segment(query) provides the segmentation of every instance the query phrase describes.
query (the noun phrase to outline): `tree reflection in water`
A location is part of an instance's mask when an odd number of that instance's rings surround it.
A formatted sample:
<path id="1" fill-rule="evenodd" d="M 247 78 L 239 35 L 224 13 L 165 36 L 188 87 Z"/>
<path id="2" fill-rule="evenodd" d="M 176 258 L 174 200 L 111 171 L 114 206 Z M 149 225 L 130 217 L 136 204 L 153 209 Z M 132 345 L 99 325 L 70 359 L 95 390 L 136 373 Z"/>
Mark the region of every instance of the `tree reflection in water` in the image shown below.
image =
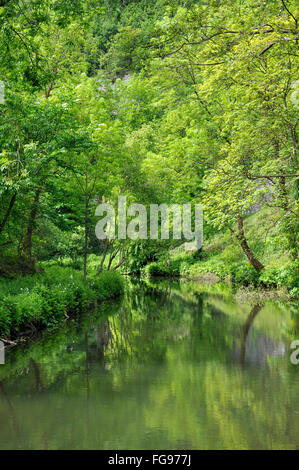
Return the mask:
<path id="1" fill-rule="evenodd" d="M 114 302 L 103 303 L 96 312 L 87 312 L 79 322 L 72 321 L 54 333 L 45 333 L 33 343 L 18 347 L 8 352 L 6 365 L 0 369 L 0 415 L 6 427 L 0 430 L 0 448 L 157 448 L 274 448 L 295 448 L 298 435 L 297 395 L 298 377 L 289 361 L 286 346 L 295 334 L 292 308 L 271 304 L 239 305 L 221 291 L 208 292 L 198 284 L 163 281 L 155 284 L 134 281 L 129 283 L 124 299 Z"/>

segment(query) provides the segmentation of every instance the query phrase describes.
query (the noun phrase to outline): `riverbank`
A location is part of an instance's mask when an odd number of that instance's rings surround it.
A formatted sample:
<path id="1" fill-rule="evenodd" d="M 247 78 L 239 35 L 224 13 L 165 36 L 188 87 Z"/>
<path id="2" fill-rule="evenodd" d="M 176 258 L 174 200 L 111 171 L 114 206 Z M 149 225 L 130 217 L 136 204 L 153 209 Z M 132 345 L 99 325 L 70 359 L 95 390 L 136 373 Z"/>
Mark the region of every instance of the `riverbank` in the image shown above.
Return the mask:
<path id="1" fill-rule="evenodd" d="M 58 266 L 52 266 L 45 269 L 43 273 L 18 278 L 14 280 L 0 279 L 0 338 L 9 341 L 23 338 L 37 331 L 55 326 L 69 318 L 77 316 L 84 310 L 91 308 L 100 301 L 115 298 L 123 293 L 123 281 L 121 275 L 116 272 L 102 272 L 100 276 L 91 275 L 84 281 L 82 277 L 82 273 L 71 268 Z"/>
<path id="2" fill-rule="evenodd" d="M 292 298 L 299 298 L 299 261 L 291 259 L 285 247 L 284 240 L 267 211 L 264 210 L 249 216 L 245 219 L 245 228 L 250 245 L 255 255 L 264 265 L 264 269 L 260 272 L 256 271 L 249 263 L 243 251 L 233 238 L 231 232 L 220 232 L 213 236 L 204 238 L 203 247 L 200 252 L 186 252 L 183 245 L 160 257 L 157 261 L 147 264 L 142 270 L 142 275 L 150 277 L 181 277 L 202 282 L 215 283 L 223 281 L 231 283 L 237 287 L 252 287 L 256 289 L 277 290 L 284 292 Z M 263 244 L 256 241 L 264 239 Z"/>
<path id="3" fill-rule="evenodd" d="M 190 270 L 185 271 L 181 274 L 180 269 L 177 269 L 177 262 L 173 265 L 165 266 L 163 263 L 155 262 L 146 266 L 142 273 L 142 277 L 149 278 L 180 279 L 187 282 L 196 282 L 212 286 L 225 283 L 231 285 L 236 297 L 245 299 L 243 301 L 259 301 L 265 299 L 278 299 L 288 301 L 299 300 L 298 287 L 287 288 L 288 283 L 279 282 L 279 277 L 277 283 L 273 282 L 267 283 L 263 282 L 259 278 L 253 282 L 249 276 L 241 281 L 232 277 L 229 271 L 224 276 L 220 276 L 214 272 L 210 271 L 204 271 L 204 266 L 201 264 L 199 272 L 196 272 L 196 267 L 192 263 Z M 292 271 L 292 267 L 289 267 L 288 271 Z M 294 271 L 297 269 L 295 265 Z"/>

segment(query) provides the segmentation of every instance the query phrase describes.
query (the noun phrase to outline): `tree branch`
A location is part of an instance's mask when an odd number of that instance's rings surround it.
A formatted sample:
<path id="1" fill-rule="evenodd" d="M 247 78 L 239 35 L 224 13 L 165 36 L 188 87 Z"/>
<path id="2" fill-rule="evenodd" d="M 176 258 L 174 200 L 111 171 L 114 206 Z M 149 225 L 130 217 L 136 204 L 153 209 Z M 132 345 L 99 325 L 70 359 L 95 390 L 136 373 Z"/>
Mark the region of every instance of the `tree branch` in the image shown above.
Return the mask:
<path id="1" fill-rule="evenodd" d="M 294 20 L 295 22 L 296 28 L 297 30 L 297 20 L 293 14 L 291 13 L 286 4 L 284 0 L 282 0 L 283 7 L 285 8 L 285 9 Z"/>
<path id="2" fill-rule="evenodd" d="M 293 38 L 284 38 L 278 39 L 267 45 L 258 55 L 260 56 L 264 54 L 266 52 L 274 45 L 281 42 L 290 41 L 299 40 L 299 36 L 297 36 Z"/>

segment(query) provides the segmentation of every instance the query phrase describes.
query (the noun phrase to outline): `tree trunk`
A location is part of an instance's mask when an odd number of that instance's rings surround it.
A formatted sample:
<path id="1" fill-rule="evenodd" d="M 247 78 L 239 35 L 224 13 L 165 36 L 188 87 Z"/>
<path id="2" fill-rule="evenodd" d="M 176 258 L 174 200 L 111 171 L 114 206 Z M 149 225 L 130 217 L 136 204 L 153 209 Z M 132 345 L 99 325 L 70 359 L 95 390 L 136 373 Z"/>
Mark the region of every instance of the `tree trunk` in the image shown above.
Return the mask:
<path id="1" fill-rule="evenodd" d="M 26 254 L 25 255 L 25 256 L 32 265 L 32 236 L 34 228 L 34 225 L 38 211 L 38 208 L 41 191 L 42 190 L 41 186 L 39 186 L 36 191 L 34 199 L 32 203 L 32 207 L 29 215 L 27 229 L 26 236 L 22 249 L 22 255 Z"/>
<path id="2" fill-rule="evenodd" d="M 14 193 L 11 198 L 9 205 L 2 222 L 0 224 L 0 234 L 4 228 L 9 217 L 13 207 L 16 199 L 17 193 Z"/>
<path id="3" fill-rule="evenodd" d="M 125 263 L 126 259 L 125 257 L 121 260 L 120 261 L 113 269 L 114 270 L 116 270 Z"/>
<path id="4" fill-rule="evenodd" d="M 97 272 L 97 275 L 99 275 L 102 271 L 104 263 L 107 253 L 109 244 L 109 240 L 107 238 L 106 241 L 103 254 L 101 262 Z"/>
<path id="5" fill-rule="evenodd" d="M 112 251 L 109 259 L 109 262 L 107 268 L 108 272 L 110 269 L 113 261 L 117 255 L 120 249 L 121 248 L 117 248 L 113 253 Z"/>
<path id="6" fill-rule="evenodd" d="M 41 392 L 43 389 L 43 385 L 41 379 L 40 369 L 39 364 L 35 363 L 37 362 L 31 358 L 30 361 L 34 372 L 35 382 L 36 391 Z"/>
<path id="7" fill-rule="evenodd" d="M 88 208 L 89 204 L 88 187 L 88 180 L 87 171 L 85 174 L 85 207 L 84 228 L 84 254 L 83 252 L 84 260 L 84 280 L 86 280 L 87 270 L 87 257 L 88 237 L 88 232 L 87 228 L 88 222 Z"/>
<path id="8" fill-rule="evenodd" d="M 245 363 L 246 349 L 246 344 L 249 331 L 255 318 L 261 310 L 263 306 L 263 304 L 256 304 L 252 309 L 244 325 L 243 325 L 241 338 L 240 353 L 240 361 L 243 365 Z"/>
<path id="9" fill-rule="evenodd" d="M 279 187 L 278 194 L 281 201 L 281 205 L 285 213 L 284 219 L 285 233 L 288 243 L 288 250 L 292 259 L 295 260 L 298 258 L 298 245 L 296 229 L 297 229 L 297 221 L 292 216 L 290 212 L 290 205 L 287 191 L 286 182 L 285 176 L 283 174 L 283 170 L 281 170 L 282 175 L 279 179 Z"/>
<path id="10" fill-rule="evenodd" d="M 243 220 L 242 216 L 238 216 L 238 233 L 237 237 L 239 241 L 240 245 L 242 249 L 246 255 L 251 265 L 259 272 L 264 269 L 264 267 L 262 263 L 255 257 L 247 242 L 244 232 Z"/>

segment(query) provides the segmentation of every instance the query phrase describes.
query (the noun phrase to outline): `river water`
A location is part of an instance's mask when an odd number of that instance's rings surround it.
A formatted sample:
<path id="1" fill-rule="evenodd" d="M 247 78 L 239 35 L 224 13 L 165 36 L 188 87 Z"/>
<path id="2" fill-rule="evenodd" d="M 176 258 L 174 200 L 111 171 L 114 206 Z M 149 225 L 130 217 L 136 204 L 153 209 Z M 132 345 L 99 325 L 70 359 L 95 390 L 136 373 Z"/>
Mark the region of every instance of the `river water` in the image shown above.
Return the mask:
<path id="1" fill-rule="evenodd" d="M 71 320 L 57 331 L 44 333 L 34 340 L 6 352 L 6 365 L 0 365 L 0 449 L 299 449 L 299 365 L 293 365 L 290 360 L 290 343 L 298 337 L 298 305 L 277 302 L 237 303 L 227 289 L 210 287 L 198 283 L 161 281 L 154 283 L 130 280 L 124 298 L 102 304 L 93 312 L 86 312 L 79 321 Z"/>

